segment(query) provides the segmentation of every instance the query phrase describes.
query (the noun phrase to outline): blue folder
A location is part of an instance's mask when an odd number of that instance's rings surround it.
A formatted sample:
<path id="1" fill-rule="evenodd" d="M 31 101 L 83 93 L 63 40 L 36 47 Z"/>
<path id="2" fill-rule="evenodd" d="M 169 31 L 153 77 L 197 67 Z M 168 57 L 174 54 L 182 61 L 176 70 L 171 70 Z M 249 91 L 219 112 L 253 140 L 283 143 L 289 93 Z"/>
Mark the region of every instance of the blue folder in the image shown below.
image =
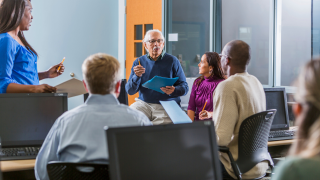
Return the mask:
<path id="1" fill-rule="evenodd" d="M 142 85 L 143 87 L 148 88 L 161 93 L 164 94 L 164 92 L 159 88 L 167 86 L 172 86 L 179 78 L 180 77 L 171 78 L 167 78 L 158 76 L 154 76 L 152 79 L 146 82 Z"/>
<path id="2" fill-rule="evenodd" d="M 167 113 L 174 124 L 188 123 L 192 123 L 192 121 L 189 117 L 180 107 L 177 103 L 178 102 L 171 100 L 173 101 L 160 101 L 161 104 Z"/>

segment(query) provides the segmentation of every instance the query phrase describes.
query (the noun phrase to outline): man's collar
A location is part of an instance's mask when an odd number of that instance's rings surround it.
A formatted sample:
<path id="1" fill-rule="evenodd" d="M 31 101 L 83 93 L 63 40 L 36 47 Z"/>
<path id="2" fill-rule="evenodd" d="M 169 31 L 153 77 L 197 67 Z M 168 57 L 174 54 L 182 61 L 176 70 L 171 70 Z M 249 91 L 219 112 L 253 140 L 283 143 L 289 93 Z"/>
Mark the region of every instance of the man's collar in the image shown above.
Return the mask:
<path id="1" fill-rule="evenodd" d="M 158 56 L 157 61 L 162 59 L 165 53 L 166 53 L 164 49 L 163 49 L 162 53 Z M 147 56 L 149 59 L 154 61 L 151 57 L 148 51 Z"/>
<path id="2" fill-rule="evenodd" d="M 88 104 L 111 104 L 118 105 L 120 104 L 116 97 L 114 96 L 116 95 L 110 94 L 103 95 L 97 94 L 90 94 L 88 98 L 85 103 Z"/>

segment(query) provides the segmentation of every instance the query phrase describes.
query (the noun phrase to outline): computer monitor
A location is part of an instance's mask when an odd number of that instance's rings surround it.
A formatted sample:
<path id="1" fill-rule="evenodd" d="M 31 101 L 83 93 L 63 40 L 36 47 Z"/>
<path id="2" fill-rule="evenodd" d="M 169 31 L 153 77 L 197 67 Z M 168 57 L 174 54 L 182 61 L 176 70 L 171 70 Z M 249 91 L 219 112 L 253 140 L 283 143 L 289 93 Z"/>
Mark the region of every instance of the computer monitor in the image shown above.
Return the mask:
<path id="1" fill-rule="evenodd" d="M 154 126 L 137 127 L 115 128 L 106 129 L 109 156 L 110 176 L 112 180 L 145 180 L 182 179 L 213 180 L 222 179 L 218 154 L 218 150 L 214 125 L 213 121 L 205 121 L 203 122 L 196 122 L 188 124 L 162 125 Z"/>
<path id="2" fill-rule="evenodd" d="M 2 147 L 14 147 L 37 146 L 41 146 L 49 131 L 57 118 L 63 114 L 68 109 L 67 102 L 67 93 L 45 93 L 41 94 L 0 94 L 0 136 L 2 139 Z"/>
<path id="3" fill-rule="evenodd" d="M 264 88 L 264 89 L 266 96 L 266 109 L 276 109 L 277 111 L 276 115 L 275 116 L 271 127 L 271 131 L 280 130 L 288 130 L 289 128 L 289 118 L 288 113 L 287 98 L 285 90 L 285 88 Z"/>
<path id="4" fill-rule="evenodd" d="M 122 79 L 121 82 L 121 86 L 120 93 L 118 99 L 119 103 L 123 104 L 128 105 L 128 95 L 125 89 L 125 84 L 126 86 L 127 81 L 126 79 Z M 89 96 L 89 93 L 85 93 L 87 94 L 84 94 L 84 102 L 86 101 Z"/>

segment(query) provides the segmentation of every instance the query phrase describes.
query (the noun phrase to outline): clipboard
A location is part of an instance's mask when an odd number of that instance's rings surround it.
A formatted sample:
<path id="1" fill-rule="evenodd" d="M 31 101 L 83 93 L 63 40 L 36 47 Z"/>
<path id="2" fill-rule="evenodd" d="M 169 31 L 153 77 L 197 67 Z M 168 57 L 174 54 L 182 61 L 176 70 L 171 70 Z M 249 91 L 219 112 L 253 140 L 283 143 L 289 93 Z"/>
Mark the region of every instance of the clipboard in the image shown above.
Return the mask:
<path id="1" fill-rule="evenodd" d="M 159 76 L 154 76 L 152 79 L 146 82 L 142 85 L 143 87 L 148 88 L 161 93 L 164 94 L 166 94 L 159 88 L 167 86 L 172 86 L 179 78 L 180 77 L 171 78 L 167 78 Z"/>
<path id="2" fill-rule="evenodd" d="M 80 95 L 87 93 L 87 92 L 84 86 L 82 81 L 75 78 L 72 78 L 54 87 L 58 88 L 57 89 L 57 93 L 68 93 L 68 98 Z"/>

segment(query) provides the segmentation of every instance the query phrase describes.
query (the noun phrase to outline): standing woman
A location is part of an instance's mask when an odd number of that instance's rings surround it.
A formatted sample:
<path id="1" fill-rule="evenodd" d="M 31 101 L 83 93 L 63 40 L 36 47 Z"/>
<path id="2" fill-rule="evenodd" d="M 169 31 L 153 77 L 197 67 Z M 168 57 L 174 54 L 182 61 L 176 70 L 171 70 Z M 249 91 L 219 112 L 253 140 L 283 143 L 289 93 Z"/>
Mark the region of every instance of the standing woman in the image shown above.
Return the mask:
<path id="1" fill-rule="evenodd" d="M 213 106 L 213 93 L 218 84 L 225 79 L 225 77 L 221 68 L 220 59 L 219 54 L 215 52 L 206 52 L 202 57 L 200 63 L 198 64 L 200 77 L 197 78 L 194 82 L 191 93 L 189 101 L 188 111 L 188 115 L 192 121 L 196 121 L 208 119 L 212 118 Z M 202 110 L 205 105 L 204 111 Z"/>
<path id="2" fill-rule="evenodd" d="M 283 161 L 280 162 L 275 168 L 275 172 L 271 179 L 278 180 L 318 180 L 320 177 L 320 173 L 319 169 L 320 165 L 320 59 L 309 61 L 302 71 L 296 82 L 297 89 L 295 95 L 295 97 L 297 104 L 293 106 L 293 111 L 296 117 L 296 124 L 298 127 L 296 139 L 290 149 L 290 157 L 288 157 Z"/>
<path id="3" fill-rule="evenodd" d="M 37 54 L 36 52 L 27 41 L 24 36 L 23 31 L 28 31 L 33 18 L 31 14 L 32 8 L 31 0 L 2 0 L 0 7 L 0 93 L 48 93 L 55 92 L 57 89 L 46 84 L 39 85 L 39 80 L 56 77 L 62 74 L 64 70 L 64 66 L 61 64 L 56 65 L 44 72 L 37 72 Z M 60 71 L 57 71 L 59 66 L 61 66 Z"/>

